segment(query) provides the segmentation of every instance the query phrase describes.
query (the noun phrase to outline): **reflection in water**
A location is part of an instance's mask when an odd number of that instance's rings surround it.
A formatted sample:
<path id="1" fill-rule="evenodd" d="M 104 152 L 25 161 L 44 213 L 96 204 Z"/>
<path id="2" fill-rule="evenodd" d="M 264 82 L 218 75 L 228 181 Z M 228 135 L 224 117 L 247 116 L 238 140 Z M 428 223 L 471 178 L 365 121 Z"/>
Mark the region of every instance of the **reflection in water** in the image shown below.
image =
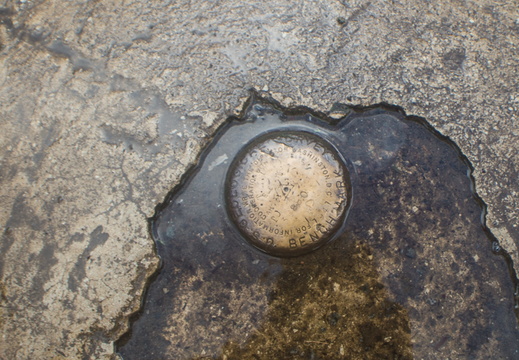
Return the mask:
<path id="1" fill-rule="evenodd" d="M 473 192 L 469 165 L 454 145 L 438 136 L 421 121 L 407 118 L 399 111 L 380 107 L 355 111 L 333 125 L 305 112 L 287 112 L 261 99 L 252 99 L 241 121 L 232 121 L 221 132 L 196 169 L 171 194 L 153 219 L 152 230 L 164 266 L 148 290 L 143 309 L 133 324 L 131 333 L 119 341 L 118 350 L 124 359 L 436 359 L 519 359 L 519 333 L 514 312 L 514 277 L 510 276 L 505 258 L 494 255 L 486 228 L 481 224 L 482 204 Z M 233 159 L 244 144 L 257 135 L 272 130 L 310 131 L 322 137 L 340 152 L 350 173 L 353 193 L 349 214 L 337 237 L 311 253 L 293 258 L 278 258 L 267 255 L 247 244 L 227 215 L 223 190 L 230 161 L 218 159 Z"/>

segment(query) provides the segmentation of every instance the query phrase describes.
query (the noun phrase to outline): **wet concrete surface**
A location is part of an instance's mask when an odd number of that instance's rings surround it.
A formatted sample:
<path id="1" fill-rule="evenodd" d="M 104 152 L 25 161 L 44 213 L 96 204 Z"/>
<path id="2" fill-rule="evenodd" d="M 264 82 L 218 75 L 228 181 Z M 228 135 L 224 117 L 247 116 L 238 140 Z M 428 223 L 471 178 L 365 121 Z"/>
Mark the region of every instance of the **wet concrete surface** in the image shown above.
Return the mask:
<path id="1" fill-rule="evenodd" d="M 235 359 L 392 359 L 483 358 L 516 359 L 519 355 L 519 328 L 515 314 L 517 278 L 509 270 L 509 259 L 496 253 L 493 239 L 481 222 L 483 209 L 474 189 L 468 163 L 453 143 L 436 134 L 421 119 L 407 119 L 401 111 L 377 107 L 355 111 L 334 125 L 304 112 L 289 115 L 260 100 L 252 100 L 243 119 L 235 121 L 220 134 L 204 156 L 201 165 L 167 199 L 151 225 L 163 266 L 148 292 L 143 310 L 119 346 L 123 359 L 195 359 L 202 358 Z M 327 218 L 338 215 L 331 211 L 302 227 L 290 221 L 284 223 L 273 210 L 264 219 L 259 216 L 260 209 L 269 209 L 269 204 L 258 203 L 271 201 L 272 209 L 285 208 L 284 204 L 297 203 L 297 198 L 256 196 L 248 201 L 255 203 L 237 223 L 233 217 L 235 209 L 229 202 L 229 173 L 244 172 L 248 164 L 259 164 L 259 158 L 241 158 L 243 143 L 264 144 L 264 139 L 276 139 L 276 147 L 289 146 L 291 156 L 283 156 L 283 152 L 268 154 L 268 148 L 263 146 L 264 155 L 285 162 L 290 159 L 311 159 L 323 149 L 323 142 L 315 142 L 310 151 L 305 148 L 305 133 L 313 134 L 331 144 L 345 160 L 351 179 L 352 204 L 349 215 L 333 240 L 315 250 L 311 240 L 318 241 Z M 319 184 L 318 188 L 344 187 L 344 180 L 310 170 L 322 168 L 320 160 L 303 163 L 313 176 L 305 182 Z M 275 235 L 276 225 L 294 239 L 290 254 L 281 243 L 269 242 L 269 232 Z M 244 220 L 265 229 L 265 234 L 241 231 Z M 242 166 L 236 167 L 230 160 L 213 166 L 222 157 L 234 159 Z M 251 183 L 243 178 L 237 187 L 251 188 Z M 281 187 L 297 187 L 297 177 Z M 302 253 L 305 249 L 314 250 L 293 258 L 278 258 Z M 287 208 L 283 213 L 298 215 L 297 211 Z M 280 179 L 266 173 L 266 179 Z M 270 191 L 278 191 L 274 181 Z M 279 221 L 267 222 L 273 216 Z"/>
<path id="2" fill-rule="evenodd" d="M 258 2 L 94 2 L 26 1 L 0 1 L 0 97 L 1 157 L 0 186 L 2 237 L 0 246 L 1 306 L 0 357 L 9 359 L 60 358 L 111 358 L 114 353 L 113 343 L 128 330 L 128 317 L 139 308 L 143 288 L 159 264 L 147 226 L 147 218 L 186 172 L 223 122 L 239 112 L 252 87 L 288 106 L 304 105 L 325 113 L 342 108 L 335 103 L 364 106 L 385 102 L 403 107 L 407 113 L 424 117 L 439 131 L 453 140 L 473 165 L 477 192 L 488 206 L 487 224 L 500 243 L 518 263 L 518 129 L 517 114 L 519 96 L 517 87 L 519 16 L 518 4 L 492 1 L 410 2 L 403 3 L 374 1 Z M 438 258 L 438 267 L 452 274 L 460 271 Z M 449 339 L 441 337 L 437 348 L 449 347 Z M 467 358 L 465 354 L 452 354 L 450 358 Z M 477 235 L 458 233 L 462 239 Z M 464 307 L 463 296 L 456 306 Z"/>

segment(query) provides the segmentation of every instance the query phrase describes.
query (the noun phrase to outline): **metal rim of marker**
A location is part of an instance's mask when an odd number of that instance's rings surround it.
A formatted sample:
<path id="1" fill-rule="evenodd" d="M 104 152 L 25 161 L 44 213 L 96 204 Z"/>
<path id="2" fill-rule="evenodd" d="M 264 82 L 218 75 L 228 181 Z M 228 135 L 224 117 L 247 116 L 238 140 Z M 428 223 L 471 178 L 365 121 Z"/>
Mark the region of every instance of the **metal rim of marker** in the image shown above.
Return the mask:
<path id="1" fill-rule="evenodd" d="M 273 131 L 259 135 L 241 149 L 231 164 L 227 174 L 225 189 L 226 205 L 230 217 L 243 236 L 251 245 L 268 254 L 281 257 L 302 255 L 316 249 L 329 241 L 341 226 L 347 213 L 351 191 L 349 173 L 337 150 L 328 142 L 317 135 L 304 131 Z"/>

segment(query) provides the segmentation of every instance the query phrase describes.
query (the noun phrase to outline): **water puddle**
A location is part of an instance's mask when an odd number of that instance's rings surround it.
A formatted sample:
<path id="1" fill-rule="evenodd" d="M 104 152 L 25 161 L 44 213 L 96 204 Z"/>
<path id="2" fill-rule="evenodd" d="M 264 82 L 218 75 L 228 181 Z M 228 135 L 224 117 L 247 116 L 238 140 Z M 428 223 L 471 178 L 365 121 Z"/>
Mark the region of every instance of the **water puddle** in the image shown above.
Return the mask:
<path id="1" fill-rule="evenodd" d="M 400 109 L 384 106 L 352 110 L 338 121 L 304 110 L 289 110 L 253 94 L 240 119 L 231 119 L 220 131 L 197 165 L 169 195 L 150 224 L 163 266 L 147 291 L 142 311 L 135 317 L 130 332 L 117 342 L 118 353 L 125 359 L 489 359 L 519 359 L 519 336 L 515 297 L 516 279 L 507 256 L 483 224 L 484 206 L 475 192 L 469 163 L 452 142 L 440 136 L 422 119 L 406 117 Z"/>

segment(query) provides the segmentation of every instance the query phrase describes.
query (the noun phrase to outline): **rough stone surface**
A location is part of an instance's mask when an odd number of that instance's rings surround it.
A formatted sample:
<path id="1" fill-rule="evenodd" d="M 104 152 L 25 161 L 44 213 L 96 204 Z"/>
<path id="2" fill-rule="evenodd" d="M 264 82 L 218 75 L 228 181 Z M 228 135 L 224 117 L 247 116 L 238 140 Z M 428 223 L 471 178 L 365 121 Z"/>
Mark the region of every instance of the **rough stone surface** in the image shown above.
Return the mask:
<path id="1" fill-rule="evenodd" d="M 224 119 L 239 110 L 250 86 L 267 93 L 286 105 L 304 105 L 325 112 L 336 102 L 363 105 L 385 102 L 401 106 L 410 114 L 426 117 L 440 132 L 454 140 L 474 166 L 477 190 L 489 208 L 488 225 L 516 261 L 519 241 L 519 155 L 518 88 L 519 8 L 515 2 L 496 1 L 390 2 L 379 1 L 245 2 L 187 1 L 165 2 L 75 1 L 0 1 L 0 220 L 3 230 L 0 246 L 1 303 L 0 358 L 12 359 L 59 358 L 110 358 L 113 353 L 112 343 L 126 330 L 128 315 L 137 308 L 147 277 L 156 269 L 158 261 L 148 234 L 146 217 L 177 182 Z"/>

